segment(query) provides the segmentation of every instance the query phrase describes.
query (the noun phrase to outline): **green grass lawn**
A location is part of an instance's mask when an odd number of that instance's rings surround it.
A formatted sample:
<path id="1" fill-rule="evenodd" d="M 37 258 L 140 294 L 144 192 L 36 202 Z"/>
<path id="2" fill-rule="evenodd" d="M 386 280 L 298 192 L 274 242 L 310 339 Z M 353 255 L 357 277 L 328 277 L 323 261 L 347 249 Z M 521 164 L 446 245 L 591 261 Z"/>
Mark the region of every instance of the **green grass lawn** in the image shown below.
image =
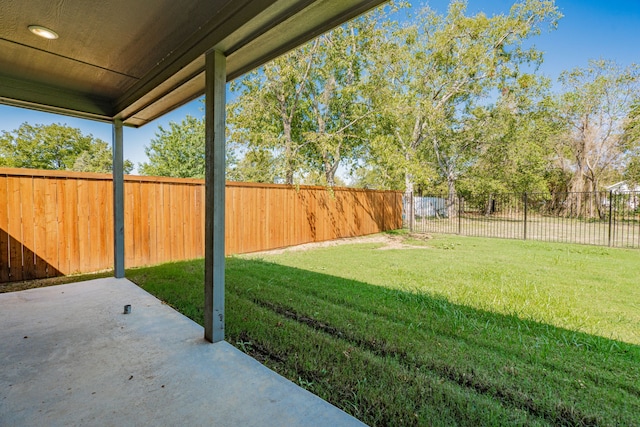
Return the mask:
<path id="1" fill-rule="evenodd" d="M 227 340 L 274 370 L 371 425 L 640 425 L 640 290 L 637 277 L 640 266 L 640 251 L 581 246 L 448 236 L 439 236 L 425 242 L 406 238 L 405 243 L 424 246 L 417 249 L 379 250 L 380 244 L 349 245 L 272 255 L 234 257 L 227 259 Z M 203 264 L 201 260 L 130 270 L 126 276 L 194 320 L 203 323 Z"/>

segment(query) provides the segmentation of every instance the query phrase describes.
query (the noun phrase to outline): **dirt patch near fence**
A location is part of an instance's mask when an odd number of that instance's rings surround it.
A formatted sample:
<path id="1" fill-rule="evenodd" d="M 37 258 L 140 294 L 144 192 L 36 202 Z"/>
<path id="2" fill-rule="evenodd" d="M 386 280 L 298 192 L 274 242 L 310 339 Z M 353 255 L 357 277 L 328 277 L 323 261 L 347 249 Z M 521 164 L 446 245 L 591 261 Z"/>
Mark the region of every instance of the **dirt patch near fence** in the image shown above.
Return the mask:
<path id="1" fill-rule="evenodd" d="M 265 251 L 256 252 L 244 255 L 251 256 L 283 254 L 290 252 L 297 252 L 310 250 L 318 248 L 333 247 L 342 245 L 357 244 L 378 244 L 382 245 L 374 250 L 392 250 L 415 249 L 430 249 L 426 242 L 431 239 L 431 236 L 426 234 L 411 234 L 401 235 L 377 234 L 373 235 L 339 239 L 321 242 L 303 244 L 295 246 Z"/>
<path id="2" fill-rule="evenodd" d="M 391 250 L 395 249 L 399 250 L 408 249 L 429 249 L 430 247 L 427 243 L 431 238 L 431 236 L 426 234 L 408 234 L 403 236 L 399 236 L 387 235 L 388 239 L 383 246 L 376 249 L 379 250 Z"/>

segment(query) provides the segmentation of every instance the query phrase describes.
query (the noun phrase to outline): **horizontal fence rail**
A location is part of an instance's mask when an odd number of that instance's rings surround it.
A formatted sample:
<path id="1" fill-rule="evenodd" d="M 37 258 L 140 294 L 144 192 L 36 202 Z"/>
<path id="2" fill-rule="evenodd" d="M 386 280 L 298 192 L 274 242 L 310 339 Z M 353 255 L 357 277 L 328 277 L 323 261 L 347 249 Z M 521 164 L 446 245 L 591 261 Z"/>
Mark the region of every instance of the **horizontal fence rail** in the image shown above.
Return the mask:
<path id="1" fill-rule="evenodd" d="M 452 197 L 448 195 L 416 195 L 403 197 L 403 214 L 404 226 L 416 232 L 446 233 L 473 236 L 548 241 L 632 248 L 640 248 L 640 192 L 607 192 L 564 193 L 546 194 L 537 193 L 474 195 L 463 197 Z"/>
<path id="2" fill-rule="evenodd" d="M 0 283 L 113 269 L 113 195 L 111 174 L 99 174 L 0 168 Z M 228 255 L 260 251 L 308 243 L 370 234 L 402 227 L 402 196 L 401 192 L 302 186 L 293 186 L 228 182 L 226 188 L 225 250 Z M 125 266 L 134 267 L 204 257 L 205 180 L 125 176 Z"/>

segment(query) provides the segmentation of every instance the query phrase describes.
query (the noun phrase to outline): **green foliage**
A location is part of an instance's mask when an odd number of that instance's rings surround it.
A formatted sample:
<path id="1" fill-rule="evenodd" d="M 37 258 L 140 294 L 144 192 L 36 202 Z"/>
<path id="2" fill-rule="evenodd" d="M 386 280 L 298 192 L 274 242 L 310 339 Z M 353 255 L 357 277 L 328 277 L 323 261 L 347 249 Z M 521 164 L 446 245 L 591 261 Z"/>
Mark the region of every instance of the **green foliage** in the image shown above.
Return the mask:
<path id="1" fill-rule="evenodd" d="M 204 120 L 195 118 L 188 115 L 181 123 L 169 122 L 169 130 L 160 126 L 149 146 L 144 148 L 149 161 L 139 164 L 139 170 L 142 175 L 155 176 L 166 176 L 186 178 L 205 178 L 205 137 Z"/>
<path id="2" fill-rule="evenodd" d="M 568 187 L 562 180 L 568 175 L 564 162 L 554 163 L 560 156 L 554 147 L 563 123 L 556 106 L 549 102 L 549 82 L 526 72 L 542 61 L 542 54 L 528 41 L 544 31 L 555 29 L 561 16 L 553 1 L 528 0 L 514 5 L 508 13 L 489 17 L 482 13 L 468 17 L 466 1 L 452 1 L 445 16 L 426 7 L 404 25 L 389 19 L 389 11 L 383 9 L 340 28 L 280 58 L 235 83 L 231 88 L 241 94 L 230 108 L 231 141 L 245 147 L 250 153 L 255 149 L 268 151 L 275 157 L 270 165 L 285 182 L 293 183 L 322 171 L 329 186 L 333 184 L 339 165 L 351 167 L 354 184 L 376 188 L 442 189 L 454 195 L 458 192 L 544 191 Z M 490 103 L 497 93 L 501 95 L 497 104 Z"/>
<path id="3" fill-rule="evenodd" d="M 311 170 L 297 177 L 294 183 L 296 185 L 307 185 L 327 187 L 346 187 L 347 185 L 339 176 L 335 176 L 333 181 L 330 186 L 327 181 L 326 175 L 320 170 Z"/>
<path id="4" fill-rule="evenodd" d="M 310 59 L 307 46 L 273 60 L 262 72 L 254 71 L 231 84 L 231 90 L 239 93 L 238 99 L 228 106 L 228 121 L 231 131 L 229 139 L 235 144 L 246 147 L 250 151 L 255 149 L 275 151 L 277 155 L 276 162 L 276 175 L 284 177 L 286 183 L 292 184 L 295 172 L 300 169 L 299 153 L 301 149 L 301 126 L 302 116 L 300 94 L 303 89 L 303 83 Z"/>
<path id="5" fill-rule="evenodd" d="M 555 111 L 549 108 L 549 80 L 528 74 L 522 74 L 512 86 L 503 89 L 496 105 L 481 110 L 480 148 L 475 161 L 459 181 L 459 190 L 463 195 L 478 194 L 520 193 L 528 192 L 547 193 L 550 189 L 548 178 L 554 171 L 552 166 L 556 155 L 552 142 L 560 131 L 554 116 Z"/>
<path id="6" fill-rule="evenodd" d="M 155 176 L 166 176 L 184 178 L 204 178 L 206 165 L 205 158 L 205 120 L 188 116 L 179 123 L 170 122 L 168 130 L 160 126 L 154 138 L 144 150 L 150 160 L 139 165 L 139 170 L 142 175 Z M 233 141 L 226 143 L 226 171 L 227 179 L 238 181 L 259 182 L 273 182 L 277 175 L 273 157 L 269 151 L 258 149 L 239 154 Z"/>
<path id="7" fill-rule="evenodd" d="M 385 166 L 375 159 L 369 159 L 366 163 L 355 168 L 351 173 L 351 177 L 350 186 L 361 188 L 389 190 L 400 190 L 404 188 L 404 183 L 402 173 L 400 169 L 392 164 Z"/>
<path id="8" fill-rule="evenodd" d="M 90 135 L 84 135 L 79 129 L 60 124 L 45 125 L 41 124 L 32 125 L 25 122 L 17 129 L 13 131 L 4 131 L 0 137 L 0 166 L 23 168 L 54 170 L 68 170 L 88 172 L 110 173 L 112 169 L 112 154 L 109 145 L 105 142 Z M 126 159 L 124 166 L 125 173 L 129 173 L 133 168 L 133 164 Z"/>
<path id="9" fill-rule="evenodd" d="M 640 184 L 640 155 L 636 155 L 630 159 L 626 166 L 624 174 L 624 179 L 628 181 L 632 185 L 636 185 Z"/>
<path id="10" fill-rule="evenodd" d="M 573 172 L 568 186 L 571 191 L 596 191 L 601 189 L 605 182 L 615 180 L 624 169 L 630 154 L 636 153 L 640 143 L 635 133 L 633 105 L 637 101 L 640 88 L 640 66 L 635 64 L 622 68 L 613 61 L 601 60 L 592 60 L 586 68 L 577 68 L 563 73 L 560 79 L 565 91 L 557 98 L 557 107 L 561 121 L 566 125 L 566 131 L 558 140 L 558 155 L 565 167 Z M 575 211 L 581 212 L 581 206 L 567 206 Z"/>
<path id="11" fill-rule="evenodd" d="M 520 66 L 538 63 L 542 54 L 533 47 L 526 47 L 526 41 L 548 27 L 554 29 L 560 16 L 553 2 L 529 0 L 514 5 L 509 14 L 488 17 L 482 13 L 470 17 L 466 15 L 466 2 L 454 1 L 450 4 L 447 15 L 443 16 L 428 8 L 422 10 L 415 21 L 404 27 L 392 22 L 387 27 L 387 43 L 379 52 L 375 74 L 379 77 L 376 104 L 385 119 L 379 130 L 378 145 L 373 147 L 373 157 L 403 165 L 406 191 L 413 191 L 416 185 L 431 186 L 443 181 L 447 183 L 449 193 L 455 194 L 457 181 L 474 162 L 482 148 L 481 137 L 489 116 L 477 114 L 478 108 L 483 107 L 495 89 L 512 87 L 521 75 Z"/>
<path id="12" fill-rule="evenodd" d="M 622 148 L 627 151 L 637 148 L 640 143 L 640 99 L 635 99 L 633 104 L 631 106 L 623 124 Z"/>
<path id="13" fill-rule="evenodd" d="M 296 176 L 307 176 L 321 171 L 328 186 L 334 185 L 337 171 L 340 165 L 347 166 L 354 164 L 359 158 L 367 141 L 371 108 L 367 101 L 368 81 L 367 67 L 375 44 L 381 33 L 377 28 L 377 20 L 382 15 L 373 13 L 352 21 L 279 58 L 232 84 L 232 90 L 240 94 L 230 108 L 229 123 L 232 131 L 230 139 L 235 143 L 254 149 L 269 150 L 275 155 L 277 174 L 284 178 L 285 183 L 293 184 Z"/>
<path id="14" fill-rule="evenodd" d="M 640 101 L 635 101 L 636 103 L 632 106 L 628 115 L 624 123 L 624 129 L 622 137 L 622 148 L 627 156 L 627 160 L 625 164 L 624 175 L 624 179 L 628 181 L 632 184 L 640 184 Z"/>
<path id="15" fill-rule="evenodd" d="M 234 181 L 249 182 L 273 183 L 279 180 L 277 173 L 276 160 L 270 151 L 265 149 L 255 148 L 245 153 L 239 161 L 229 168 L 227 175 L 227 179 Z"/>
<path id="16" fill-rule="evenodd" d="M 91 145 L 90 149 L 81 153 L 75 160 L 71 169 L 74 171 L 104 173 L 111 173 L 112 171 L 113 154 L 111 149 L 106 142 L 98 140 Z M 125 174 L 129 174 L 132 170 L 134 166 L 130 160 L 125 159 L 123 167 Z"/>

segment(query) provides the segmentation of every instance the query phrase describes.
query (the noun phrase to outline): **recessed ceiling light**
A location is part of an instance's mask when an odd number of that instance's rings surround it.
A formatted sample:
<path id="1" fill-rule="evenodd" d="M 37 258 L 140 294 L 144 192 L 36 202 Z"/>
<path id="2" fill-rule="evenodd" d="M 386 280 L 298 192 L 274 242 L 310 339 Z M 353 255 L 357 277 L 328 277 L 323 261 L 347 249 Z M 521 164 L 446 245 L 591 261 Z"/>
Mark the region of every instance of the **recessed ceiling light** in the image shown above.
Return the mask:
<path id="1" fill-rule="evenodd" d="M 55 32 L 47 28 L 37 25 L 31 25 L 27 27 L 32 33 L 40 37 L 52 40 L 58 38 L 58 34 Z"/>

